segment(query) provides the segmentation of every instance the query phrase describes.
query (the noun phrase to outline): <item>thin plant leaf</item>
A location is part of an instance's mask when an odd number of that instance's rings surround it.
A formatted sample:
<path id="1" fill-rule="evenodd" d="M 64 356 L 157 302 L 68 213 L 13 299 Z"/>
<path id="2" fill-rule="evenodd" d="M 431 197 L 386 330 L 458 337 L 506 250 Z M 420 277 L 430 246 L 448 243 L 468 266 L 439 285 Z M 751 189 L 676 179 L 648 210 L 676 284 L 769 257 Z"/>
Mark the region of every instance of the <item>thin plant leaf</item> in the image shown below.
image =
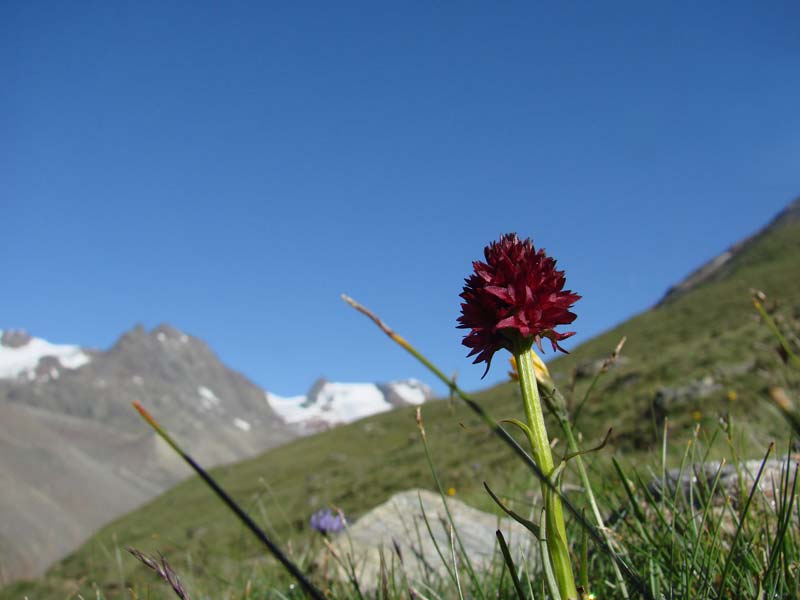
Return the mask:
<path id="1" fill-rule="evenodd" d="M 513 424 L 523 432 L 528 438 L 532 436 L 532 433 L 528 425 L 518 419 L 512 418 L 503 419 L 498 422 L 503 423 Z"/>
<path id="2" fill-rule="evenodd" d="M 300 570 L 252 519 L 191 456 L 182 450 L 178 444 L 142 405 L 137 400 L 132 404 L 142 417 L 171 448 L 192 468 L 211 489 L 270 552 L 298 582 L 308 595 L 317 600 L 325 600 L 324 594 L 306 578 Z"/>
<path id="3" fill-rule="evenodd" d="M 759 483 L 768 459 L 774 447 L 774 442 L 770 444 L 756 476 L 750 493 L 743 508 L 742 513 L 738 521 L 737 528 L 730 545 L 730 548 L 720 580 L 719 588 L 717 596 L 722 599 L 727 583 L 727 579 L 740 536 L 753 498 L 758 489 Z"/>
<path id="4" fill-rule="evenodd" d="M 474 585 L 477 595 L 481 598 L 486 599 L 474 568 L 455 525 L 455 521 L 451 513 L 444 490 L 434 465 L 422 419 L 421 408 L 417 406 L 416 413 L 416 419 L 426 457 L 427 462 L 443 504 L 448 521 L 454 533 L 468 573 Z"/>
<path id="5" fill-rule="evenodd" d="M 540 522 L 542 523 L 541 532 L 541 536 L 539 540 L 540 550 L 542 558 L 542 564 L 546 582 L 550 596 L 554 600 L 562 600 L 560 594 L 558 586 L 552 568 L 547 546 L 545 512 L 543 508 L 540 515 Z"/>
<path id="6" fill-rule="evenodd" d="M 574 458 L 584 456 L 601 450 L 606 447 L 612 433 L 613 429 L 609 428 L 605 436 L 601 442 L 596 446 L 589 449 L 579 450 L 566 455 L 563 459 L 564 464 Z"/>
<path id="7" fill-rule="evenodd" d="M 382 600 L 390 600 L 388 585 L 387 567 L 383 548 L 383 544 L 378 548 L 379 552 L 380 572 L 380 580 L 381 584 L 380 587 Z"/>
<path id="8" fill-rule="evenodd" d="M 496 532 L 496 536 L 506 565 L 507 565 L 517 596 L 519 600 L 526 600 L 525 594 L 520 581 L 510 552 L 507 544 L 501 531 L 498 529 Z"/>
<path id="9" fill-rule="evenodd" d="M 353 587 L 358 598 L 364 600 L 357 577 L 354 562 L 349 554 L 343 559 L 328 539 L 323 538 L 323 543 L 330 554 L 345 573 L 349 582 Z"/>
<path id="10" fill-rule="evenodd" d="M 601 367 L 594 376 L 581 401 L 574 411 L 571 419 L 573 423 L 577 424 L 580 413 L 591 395 L 600 377 L 606 373 L 616 362 L 627 339 L 625 335 L 617 345 L 611 355 L 606 358 Z"/>
<path id="11" fill-rule="evenodd" d="M 580 552 L 581 557 L 579 569 L 579 576 L 582 588 L 585 590 L 589 590 L 588 561 L 589 561 L 588 554 L 588 535 L 586 531 L 582 529 Z"/>
<path id="12" fill-rule="evenodd" d="M 527 529 L 538 539 L 541 535 L 541 527 L 517 513 L 505 505 L 490 488 L 486 482 L 484 482 L 484 488 L 498 506 L 512 518 Z"/>
<path id="13" fill-rule="evenodd" d="M 441 550 L 434 534 L 424 507 L 420 494 L 418 492 L 418 498 L 423 519 L 427 529 L 430 538 L 433 544 L 435 549 L 447 571 L 453 583 L 457 582 L 456 574 L 451 570 L 449 562 L 446 558 Z"/>
<path id="14" fill-rule="evenodd" d="M 767 312 L 762 303 L 763 299 L 767 297 L 761 292 L 756 292 L 753 297 L 752 301 L 755 308 L 774 335 L 783 349 L 789 359 L 795 367 L 800 368 L 800 357 L 797 356 L 780 330 L 771 315 Z"/>
<path id="15" fill-rule="evenodd" d="M 459 574 L 457 556 L 455 545 L 454 529 L 451 524 L 449 527 L 449 538 L 450 542 L 451 556 L 453 563 L 453 567 L 456 578 L 456 584 L 458 595 L 460 600 L 464 600 Z"/>
<path id="16" fill-rule="evenodd" d="M 781 496 L 784 504 L 788 497 L 789 501 L 788 508 L 782 508 L 786 513 L 783 517 L 776 538 L 772 544 L 772 550 L 768 566 L 762 580 L 768 580 L 776 564 L 777 557 L 780 555 L 783 544 L 791 519 L 791 513 L 797 490 L 798 467 L 795 466 L 790 492 L 785 488 Z M 787 487 L 790 477 L 790 473 L 786 472 L 786 481 Z"/>

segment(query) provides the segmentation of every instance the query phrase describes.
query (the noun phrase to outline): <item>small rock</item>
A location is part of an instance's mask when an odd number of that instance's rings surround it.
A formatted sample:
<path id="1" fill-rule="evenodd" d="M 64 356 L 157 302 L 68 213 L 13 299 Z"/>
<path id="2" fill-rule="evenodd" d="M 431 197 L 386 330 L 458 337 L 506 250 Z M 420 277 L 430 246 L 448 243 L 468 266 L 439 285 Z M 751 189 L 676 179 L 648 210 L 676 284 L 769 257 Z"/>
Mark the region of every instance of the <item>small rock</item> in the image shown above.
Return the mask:
<path id="1" fill-rule="evenodd" d="M 715 373 L 721 378 L 731 378 L 743 375 L 754 370 L 756 366 L 756 361 L 753 359 L 737 363 L 717 365 L 714 369 Z"/>
<path id="2" fill-rule="evenodd" d="M 451 559 L 449 525 L 441 497 L 434 492 L 414 489 L 395 494 L 387 501 L 364 515 L 333 539 L 330 547 L 346 565 L 349 560 L 353 562 L 361 589 L 368 592 L 377 589 L 380 581 L 380 552 L 382 547 L 388 573 L 393 567 L 396 573 L 400 568 L 396 547 L 402 557 L 404 571 L 411 583 L 447 577 L 447 571 L 436 550 L 423 518 L 421 504 L 439 547 L 446 558 Z M 477 510 L 454 498 L 448 498 L 447 503 L 454 520 L 456 529 L 475 569 L 479 571 L 488 569 L 499 556 L 495 531 L 501 529 L 516 562 L 536 560 L 537 546 L 531 533 L 514 521 Z M 334 565 L 338 578 L 347 579 L 344 570 L 330 557 L 329 550 L 324 550 L 316 564 Z"/>
<path id="3" fill-rule="evenodd" d="M 667 387 L 659 388 L 656 392 L 653 402 L 654 407 L 658 414 L 665 414 L 677 406 L 681 406 L 689 403 L 695 400 L 705 398 L 722 389 L 722 386 L 716 382 L 712 376 L 706 375 L 703 379 L 691 382 L 683 386 Z"/>

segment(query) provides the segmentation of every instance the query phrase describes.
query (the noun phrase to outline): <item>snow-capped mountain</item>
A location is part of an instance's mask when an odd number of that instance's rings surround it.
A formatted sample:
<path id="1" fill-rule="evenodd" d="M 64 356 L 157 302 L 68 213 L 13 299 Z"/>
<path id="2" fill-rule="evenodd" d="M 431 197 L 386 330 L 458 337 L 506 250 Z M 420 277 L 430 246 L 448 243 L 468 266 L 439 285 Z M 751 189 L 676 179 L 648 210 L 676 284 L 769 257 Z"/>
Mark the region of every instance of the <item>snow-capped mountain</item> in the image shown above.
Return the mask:
<path id="1" fill-rule="evenodd" d="M 0 337 L 0 400 L 87 420 L 141 436 L 147 430 L 130 404 L 135 400 L 144 403 L 171 432 L 187 442 L 192 452 L 205 464 L 218 464 L 248 457 L 298 434 L 264 403 L 263 390 L 240 374 L 226 367 L 203 341 L 166 324 L 149 331 L 138 325 L 124 334 L 107 351 L 87 350 L 75 345 L 54 344 L 21 331 L 4 331 Z"/>
<path id="2" fill-rule="evenodd" d="M 307 395 L 283 397 L 265 391 L 265 396 L 270 406 L 286 423 L 300 426 L 305 434 L 329 428 L 336 425 L 347 423 L 400 406 L 421 404 L 433 397 L 433 392 L 428 386 L 414 379 L 384 383 L 344 383 L 332 382 L 322 379 L 317 381 Z"/>
<path id="3" fill-rule="evenodd" d="M 91 361 L 90 356 L 80 346 L 53 344 L 43 339 L 32 337 L 22 330 L 0 330 L 0 379 L 11 379 L 21 377 L 33 380 L 37 377 L 37 370 L 43 358 L 49 358 L 49 366 L 45 365 L 46 371 L 49 377 L 58 378 L 61 369 L 76 369 Z"/>
<path id="4" fill-rule="evenodd" d="M 88 350 L 75 345 L 55 344 L 15 329 L 0 331 L 0 515 L 14 518 L 0 518 L 0 582 L 35 576 L 90 535 L 98 526 L 144 502 L 190 474 L 189 468 L 140 420 L 130 403 L 139 399 L 200 463 L 208 466 L 244 459 L 297 436 L 299 427 L 288 425 L 264 403 L 264 391 L 240 374 L 226 367 L 203 341 L 164 324 L 149 332 L 139 325 L 122 335 L 108 351 Z"/>
<path id="5" fill-rule="evenodd" d="M 0 518 L 0 582 L 39 575 L 51 562 L 71 551 L 100 525 L 144 502 L 191 473 L 183 462 L 145 425 L 130 405 L 133 400 L 141 401 L 203 466 L 238 461 L 302 435 L 406 404 L 417 404 L 432 396 L 429 388 L 414 380 L 379 384 L 347 384 L 318 381 L 307 395 L 284 399 L 268 393 L 225 365 L 203 341 L 166 324 L 149 331 L 138 325 L 122 335 L 109 350 L 91 350 L 75 345 L 52 343 L 18 330 L 0 330 L 0 513 L 14 518 Z"/>

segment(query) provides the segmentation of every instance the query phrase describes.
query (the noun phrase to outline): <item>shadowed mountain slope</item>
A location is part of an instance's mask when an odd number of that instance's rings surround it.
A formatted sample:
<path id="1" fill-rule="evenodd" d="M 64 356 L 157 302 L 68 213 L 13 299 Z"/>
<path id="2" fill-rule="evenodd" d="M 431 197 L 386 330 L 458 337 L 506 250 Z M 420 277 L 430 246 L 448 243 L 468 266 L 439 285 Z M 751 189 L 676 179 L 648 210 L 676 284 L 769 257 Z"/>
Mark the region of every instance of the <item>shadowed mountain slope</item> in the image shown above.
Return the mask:
<path id="1" fill-rule="evenodd" d="M 190 474 L 190 470 L 141 420 L 130 405 L 135 399 L 144 403 L 178 438 L 191 441 L 197 459 L 209 466 L 241 460 L 293 438 L 397 406 L 422 403 L 431 396 L 430 389 L 420 382 L 400 381 L 383 384 L 318 382 L 307 396 L 279 400 L 225 366 L 203 341 L 164 324 L 148 332 L 139 325 L 124 334 L 108 351 L 90 350 L 71 345 L 53 344 L 20 331 L 0 331 L 0 582 L 38 576 L 51 562 L 73 550 L 99 526 L 146 501 Z"/>
<path id="2" fill-rule="evenodd" d="M 190 439 L 204 439 L 197 453 L 206 464 L 219 464 L 246 458 L 298 435 L 271 411 L 260 388 L 222 364 L 206 344 L 165 324 L 149 332 L 138 326 L 123 335 L 110 350 L 103 352 L 50 344 L 21 332 L 3 331 L 2 359 L 3 375 L 0 381 L 0 576 L 4 581 L 37 575 L 54 560 L 72 550 L 100 525 L 149 499 L 191 473 L 157 437 L 146 429 L 130 407 L 133 400 L 142 400 L 155 407 L 171 429 Z"/>

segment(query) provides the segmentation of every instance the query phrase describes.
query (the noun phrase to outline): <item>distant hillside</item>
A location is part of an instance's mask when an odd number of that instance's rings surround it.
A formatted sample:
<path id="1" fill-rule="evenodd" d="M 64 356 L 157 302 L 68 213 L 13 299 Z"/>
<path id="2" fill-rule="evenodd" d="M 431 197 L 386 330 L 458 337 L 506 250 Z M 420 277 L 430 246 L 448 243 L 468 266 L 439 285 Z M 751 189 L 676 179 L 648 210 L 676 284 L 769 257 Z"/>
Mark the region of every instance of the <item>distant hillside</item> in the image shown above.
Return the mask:
<path id="1" fill-rule="evenodd" d="M 712 281 L 722 279 L 733 269 L 737 269 L 737 262 L 742 255 L 748 256 L 748 250 L 773 231 L 784 226 L 800 221 L 800 197 L 792 202 L 782 211 L 766 226 L 751 236 L 733 245 L 726 251 L 703 264 L 682 281 L 670 288 L 659 303 L 659 305 L 672 301 L 703 284 Z"/>
<path id="2" fill-rule="evenodd" d="M 569 355 L 554 360 L 550 369 L 565 389 L 580 399 L 601 361 L 624 335 L 628 340 L 621 361 L 600 382 L 581 415 L 579 425 L 588 440 L 597 440 L 608 427 L 614 426 L 613 444 L 600 455 L 587 456 L 593 475 L 601 476 L 613 451 L 634 462 L 658 446 L 661 427 L 668 416 L 672 440 L 684 440 L 697 422 L 713 428 L 722 415 L 730 414 L 735 424 L 734 441 L 746 453 L 761 454 L 768 440 L 786 436 L 786 426 L 764 399 L 777 365 L 774 340 L 755 316 L 750 300 L 751 287 L 765 291 L 786 324 L 797 326 L 800 310 L 800 224 L 797 200 L 771 225 L 743 243 L 734 245 L 730 256 L 674 288 L 660 304 L 578 347 Z M 333 504 L 355 517 L 387 499 L 394 492 L 416 486 L 430 487 L 430 478 L 417 437 L 412 408 L 401 408 L 313 436 L 298 439 L 245 462 L 214 471 L 226 487 L 249 508 L 276 537 L 298 549 L 306 538 L 308 514 L 320 507 Z M 154 581 L 134 560 L 122 559 L 121 568 L 109 557 L 116 543 L 165 553 L 178 571 L 192 580 L 203 579 L 206 589 L 218 589 L 220 598 L 243 570 L 271 564 L 260 549 L 195 477 L 106 527 L 79 550 L 50 570 L 43 581 L 9 587 L 0 598 L 18 598 L 25 592 L 37 598 L 63 598 L 66 592 L 79 590 L 87 597 L 92 594 L 91 582 L 96 581 L 110 597 L 125 597 L 120 583 Z M 436 464 L 445 487 L 453 487 L 458 497 L 486 510 L 491 506 L 480 484 L 487 480 L 500 492 L 513 494 L 524 471 L 478 420 L 458 404 L 430 402 L 423 410 Z M 499 418 L 522 414 L 515 385 L 504 384 L 476 395 Z M 196 450 L 192 439 L 178 435 L 190 451 Z M 375 344 L 389 343 L 376 331 Z M 798 385 L 796 381 L 781 379 L 782 385 Z"/>
<path id="3" fill-rule="evenodd" d="M 294 438 L 399 406 L 422 403 L 432 395 L 428 387 L 417 381 L 399 381 L 386 384 L 318 382 L 307 396 L 284 399 L 271 395 L 223 364 L 203 341 L 164 324 L 148 332 L 139 325 L 124 334 L 107 352 L 53 343 L 18 330 L 0 330 L 0 582 L 37 576 L 55 560 L 73 550 L 101 525 L 146 501 L 190 474 L 188 468 L 145 426 L 130 405 L 134 399 L 145 403 L 173 433 L 192 442 L 198 459 L 209 466 L 241 460 Z"/>

